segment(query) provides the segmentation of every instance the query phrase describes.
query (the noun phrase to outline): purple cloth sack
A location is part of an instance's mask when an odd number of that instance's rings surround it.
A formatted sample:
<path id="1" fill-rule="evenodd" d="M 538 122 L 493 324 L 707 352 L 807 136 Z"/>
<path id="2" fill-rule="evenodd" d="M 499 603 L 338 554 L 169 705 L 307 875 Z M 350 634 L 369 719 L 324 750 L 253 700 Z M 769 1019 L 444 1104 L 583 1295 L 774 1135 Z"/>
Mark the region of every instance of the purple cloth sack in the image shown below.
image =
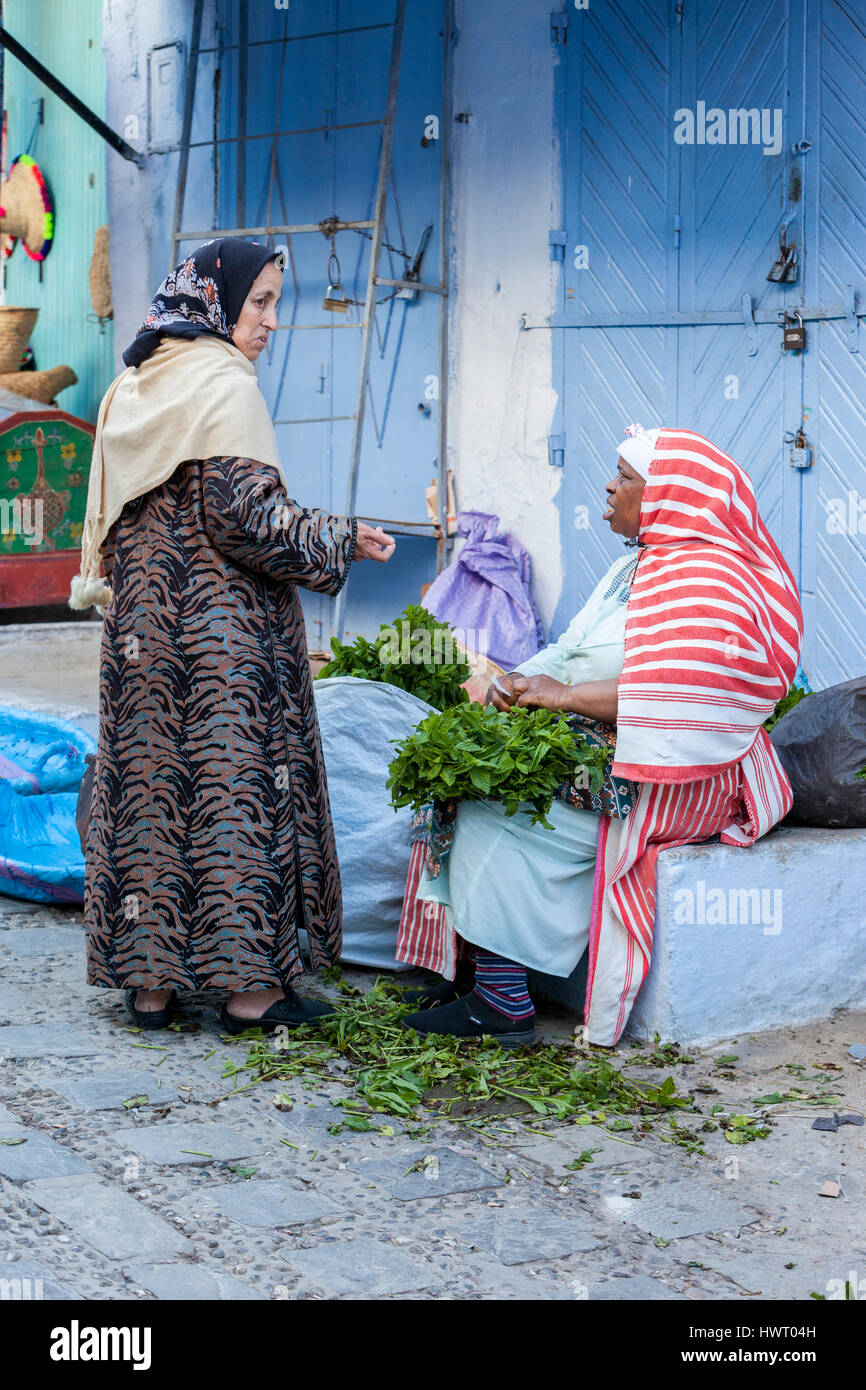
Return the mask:
<path id="1" fill-rule="evenodd" d="M 499 523 L 498 516 L 469 511 L 457 513 L 458 532 L 467 538 L 456 560 L 441 573 L 424 596 L 423 606 L 437 618 L 458 629 L 457 636 L 467 646 L 484 654 L 507 671 L 534 655 L 544 644 L 543 627 L 530 593 L 531 562 L 528 551 L 510 534 L 496 534 Z"/>

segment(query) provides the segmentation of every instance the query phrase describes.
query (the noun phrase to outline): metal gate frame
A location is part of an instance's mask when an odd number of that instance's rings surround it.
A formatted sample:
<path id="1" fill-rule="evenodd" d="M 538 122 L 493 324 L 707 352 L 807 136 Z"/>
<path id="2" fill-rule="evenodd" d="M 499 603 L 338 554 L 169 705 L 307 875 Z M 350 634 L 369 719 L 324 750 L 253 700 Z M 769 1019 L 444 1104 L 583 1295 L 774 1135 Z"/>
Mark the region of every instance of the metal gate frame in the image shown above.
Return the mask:
<path id="1" fill-rule="evenodd" d="M 362 517 L 358 519 L 382 525 L 399 535 L 430 535 L 437 541 L 436 573 L 445 566 L 452 543 L 447 526 L 448 300 L 449 296 L 448 223 L 450 200 L 450 130 L 454 29 L 454 0 L 443 0 L 442 113 L 439 130 L 440 151 L 439 214 L 440 224 L 438 282 L 430 285 L 417 278 L 397 279 L 379 276 L 387 199 L 390 183 L 393 137 L 407 0 L 396 0 L 386 108 L 382 124 L 382 136 L 373 220 L 328 221 L 332 231 L 353 230 L 369 233 L 372 241 L 367 276 L 357 390 L 347 492 L 346 515 L 353 515 L 356 502 L 370 372 L 370 361 L 377 289 L 384 286 L 440 296 L 438 332 L 439 405 L 437 451 L 438 516 L 432 523 Z M 201 41 L 204 0 L 195 0 L 192 22 L 172 234 L 169 270 L 176 264 L 181 242 L 219 237 L 288 236 L 323 232 L 322 223 L 292 224 L 270 222 L 259 227 L 184 229 L 183 217 Z M 244 135 L 238 138 L 238 221 L 244 220 Z M 245 62 L 239 61 L 239 125 L 245 126 L 246 97 Z M 337 598 L 335 625 L 337 638 L 343 639 L 346 593 L 344 586 Z M 240 0 L 241 39 L 238 48 L 245 49 L 247 0 Z M 315 327 L 330 331 L 334 325 L 291 325 L 289 329 Z M 331 124 L 315 127 L 305 133 L 342 128 Z M 283 45 L 302 40 L 283 38 Z M 275 132 L 273 139 L 292 132 Z M 323 424 L 338 417 L 322 417 Z M 215 137 L 213 141 L 196 143 L 223 143 Z M 348 31 L 332 30 L 334 36 Z"/>

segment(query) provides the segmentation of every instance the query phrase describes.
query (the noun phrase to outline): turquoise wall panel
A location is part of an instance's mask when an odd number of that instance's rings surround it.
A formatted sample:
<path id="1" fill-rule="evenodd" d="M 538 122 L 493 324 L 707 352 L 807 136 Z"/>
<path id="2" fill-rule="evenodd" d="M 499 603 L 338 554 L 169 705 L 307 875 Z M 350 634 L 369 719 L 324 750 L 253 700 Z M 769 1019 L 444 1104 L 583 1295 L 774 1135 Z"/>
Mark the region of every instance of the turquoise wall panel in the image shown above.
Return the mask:
<path id="1" fill-rule="evenodd" d="M 30 150 L 49 184 L 55 207 L 55 242 L 41 269 L 18 245 L 6 266 L 6 303 L 40 308 L 31 343 L 39 369 L 66 363 L 78 374 L 79 383 L 59 393 L 58 405 L 72 413 L 95 422 L 99 401 L 113 376 L 113 328 L 110 322 L 102 329 L 94 319 L 89 292 L 89 269 L 95 230 L 107 220 L 105 143 L 88 125 L 7 53 L 5 57 L 5 100 L 8 113 L 8 160 L 26 151 L 33 133 L 39 98 L 44 98 L 44 121 Z M 105 114 L 105 66 L 101 43 L 102 25 L 101 0 L 4 0 L 4 24 L 13 35 L 98 115 Z"/>

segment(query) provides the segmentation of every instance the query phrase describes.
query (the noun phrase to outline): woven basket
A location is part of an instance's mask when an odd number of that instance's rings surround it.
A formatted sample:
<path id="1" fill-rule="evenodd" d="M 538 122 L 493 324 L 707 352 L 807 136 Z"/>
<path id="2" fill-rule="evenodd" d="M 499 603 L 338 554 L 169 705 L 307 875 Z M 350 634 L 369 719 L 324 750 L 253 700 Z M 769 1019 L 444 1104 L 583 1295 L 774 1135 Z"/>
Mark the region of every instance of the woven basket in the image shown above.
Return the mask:
<path id="1" fill-rule="evenodd" d="M 52 403 L 57 393 L 78 381 L 76 373 L 67 365 L 59 365 L 51 369 L 8 373 L 0 373 L 0 388 L 30 399 L 48 404 Z"/>
<path id="2" fill-rule="evenodd" d="M 101 319 L 111 318 L 113 313 L 109 258 L 109 228 L 106 224 L 96 230 L 89 274 L 90 296 L 94 313 Z"/>
<path id="3" fill-rule="evenodd" d="M 8 306 L 0 306 L 0 372 L 17 372 L 21 365 L 24 352 L 28 345 L 38 314 L 38 309 Z"/>

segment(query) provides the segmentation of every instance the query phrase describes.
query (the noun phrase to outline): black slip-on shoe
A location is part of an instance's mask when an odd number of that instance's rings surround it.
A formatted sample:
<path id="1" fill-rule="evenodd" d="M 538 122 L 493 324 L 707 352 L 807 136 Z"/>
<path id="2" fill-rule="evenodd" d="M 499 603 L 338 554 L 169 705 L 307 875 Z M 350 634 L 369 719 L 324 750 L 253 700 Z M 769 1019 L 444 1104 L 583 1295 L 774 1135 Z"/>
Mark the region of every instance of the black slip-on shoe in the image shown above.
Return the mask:
<path id="1" fill-rule="evenodd" d="M 176 995 L 173 990 L 165 1008 L 158 1011 L 148 1011 L 136 1009 L 135 1002 L 139 989 L 126 989 L 125 996 L 127 1009 L 136 1025 L 144 1029 L 153 1030 L 164 1028 L 172 1022 L 176 1004 Z"/>
<path id="2" fill-rule="evenodd" d="M 332 1006 L 320 1000 L 297 994 L 293 989 L 286 989 L 284 997 L 277 1001 L 256 1018 L 242 1018 L 232 1014 L 223 1006 L 220 1016 L 220 1022 L 229 1033 L 236 1034 L 251 1029 L 259 1028 L 267 1032 L 272 1031 L 279 1026 L 295 1027 L 316 1022 L 335 1013 Z"/>
<path id="3" fill-rule="evenodd" d="M 458 971 L 454 981 L 442 979 L 423 986 L 402 991 L 402 1003 L 413 1005 L 418 1009 L 426 1009 L 439 1005 L 445 1005 L 470 993 L 474 987 L 474 968 L 467 971 Z"/>
<path id="4" fill-rule="evenodd" d="M 535 1015 L 519 1020 L 510 1019 L 490 1006 L 473 990 L 469 995 L 433 1009 L 421 1010 L 404 1018 L 402 1024 L 404 1028 L 413 1030 L 422 1035 L 443 1035 L 467 1040 L 491 1037 L 503 1047 L 518 1047 L 532 1044 L 536 1041 Z"/>

